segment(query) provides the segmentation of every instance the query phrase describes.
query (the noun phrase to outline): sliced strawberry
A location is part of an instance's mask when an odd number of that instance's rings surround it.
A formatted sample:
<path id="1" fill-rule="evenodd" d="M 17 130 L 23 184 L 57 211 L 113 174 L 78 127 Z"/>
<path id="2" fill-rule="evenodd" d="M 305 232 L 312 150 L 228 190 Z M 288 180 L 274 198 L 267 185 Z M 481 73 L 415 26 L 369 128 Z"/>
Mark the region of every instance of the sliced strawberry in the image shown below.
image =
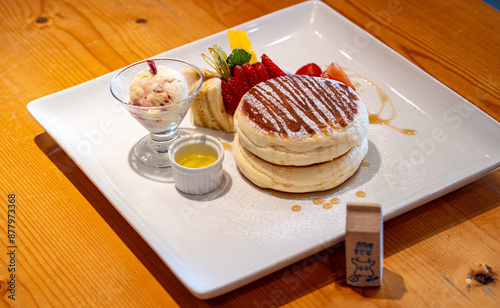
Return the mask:
<path id="1" fill-rule="evenodd" d="M 252 67 L 258 79 L 258 83 L 269 79 L 269 76 L 265 67 L 261 62 L 257 62 L 252 64 Z"/>
<path id="2" fill-rule="evenodd" d="M 222 80 L 221 83 L 221 92 L 223 99 L 224 104 L 227 112 L 232 116 L 234 115 L 236 108 L 238 105 L 239 101 L 236 100 L 236 96 L 235 95 L 232 91 L 228 82 L 226 82 Z"/>
<path id="3" fill-rule="evenodd" d="M 233 77 L 228 80 L 228 83 L 232 91 L 235 95 L 235 99 L 239 102 L 239 101 L 241 98 L 247 91 L 245 87 L 240 78 Z"/>
<path id="4" fill-rule="evenodd" d="M 356 89 L 340 66 L 336 63 L 332 62 L 326 69 L 325 71 L 328 77 L 328 78 L 336 80 L 341 82 L 350 87 L 355 91 L 356 91 Z"/>
<path id="5" fill-rule="evenodd" d="M 322 71 L 321 67 L 314 63 L 309 63 L 300 68 L 295 74 L 298 75 L 305 75 L 309 76 L 318 77 L 321 75 Z"/>
<path id="6" fill-rule="evenodd" d="M 246 77 L 249 87 L 251 88 L 257 84 L 259 83 L 259 79 L 251 64 L 247 63 L 244 63 L 242 67 Z"/>
<path id="7" fill-rule="evenodd" d="M 286 74 L 265 54 L 264 53 L 261 57 L 261 61 L 265 67 L 270 78 L 275 78 L 281 76 L 285 76 Z"/>
<path id="8" fill-rule="evenodd" d="M 243 93 L 246 93 L 251 87 L 248 82 L 243 67 L 239 65 L 236 65 L 233 70 L 233 78 L 235 78 L 239 80 L 243 89 Z"/>

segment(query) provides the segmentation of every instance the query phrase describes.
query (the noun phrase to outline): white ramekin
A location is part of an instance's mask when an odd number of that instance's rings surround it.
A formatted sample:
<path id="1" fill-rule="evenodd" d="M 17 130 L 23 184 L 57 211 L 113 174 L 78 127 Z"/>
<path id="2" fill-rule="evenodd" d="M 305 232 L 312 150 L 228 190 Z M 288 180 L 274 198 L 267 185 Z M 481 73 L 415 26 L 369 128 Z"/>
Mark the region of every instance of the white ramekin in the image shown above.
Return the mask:
<path id="1" fill-rule="evenodd" d="M 173 175 L 176 187 L 181 191 L 187 194 L 199 195 L 208 193 L 219 187 L 223 179 L 223 164 L 224 152 L 223 145 L 215 138 L 211 136 L 200 134 L 195 134 L 182 137 L 174 142 L 169 148 L 168 153 L 173 171 Z M 205 167 L 199 168 L 191 168 L 183 166 L 177 163 L 177 160 L 187 155 L 198 153 L 210 155 L 217 158 L 215 162 Z"/>

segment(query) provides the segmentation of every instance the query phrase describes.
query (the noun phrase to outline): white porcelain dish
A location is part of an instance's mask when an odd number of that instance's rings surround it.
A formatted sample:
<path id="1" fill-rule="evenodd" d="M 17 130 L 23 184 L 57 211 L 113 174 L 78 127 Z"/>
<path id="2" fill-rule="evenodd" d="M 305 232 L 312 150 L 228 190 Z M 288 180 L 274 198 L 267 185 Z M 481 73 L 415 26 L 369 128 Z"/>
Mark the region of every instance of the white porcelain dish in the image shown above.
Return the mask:
<path id="1" fill-rule="evenodd" d="M 294 195 L 261 190 L 244 179 L 238 171 L 231 152 L 227 150 L 224 161 L 225 183 L 211 194 L 195 197 L 179 193 L 174 184 L 164 181 L 167 170 L 151 170 L 134 161 L 130 152 L 135 142 L 147 132 L 109 94 L 109 84 L 114 72 L 72 88 L 31 102 L 27 107 L 30 113 L 81 168 L 117 209 L 158 254 L 189 290 L 197 297 L 210 298 L 230 291 L 343 240 L 345 227 L 345 203 L 352 200 L 382 203 L 385 220 L 414 208 L 486 175 L 500 165 L 499 123 L 321 2 L 308 1 L 246 23 L 236 28 L 247 31 L 258 54 L 265 53 L 285 70 L 294 71 L 307 62 L 327 64 L 334 60 L 348 69 L 355 80 L 357 74 L 376 84 L 391 99 L 397 114 L 392 124 L 397 127 L 415 129 L 419 133 L 411 137 L 384 125 L 370 125 L 368 134 L 370 149 L 365 161 L 371 165 L 362 168 L 349 180 L 337 189 L 323 193 Z M 160 55 L 184 59 L 202 67 L 208 67 L 200 55 L 215 43 L 229 49 L 226 33 L 222 32 Z M 377 112 L 382 100 L 365 82 L 359 91 L 370 112 Z M 230 144 L 233 135 L 192 127 L 187 116 L 181 126 L 185 130 L 212 135 Z M 327 210 L 312 200 L 319 197 L 327 201 L 335 197 L 341 202 Z M 303 207 L 299 213 L 290 210 L 295 204 Z M 360 190 L 367 194 L 363 200 L 355 194 Z"/>
<path id="2" fill-rule="evenodd" d="M 224 151 L 222 143 L 212 136 L 201 134 L 195 134 L 186 136 L 175 141 L 170 147 L 168 153 L 171 163 L 175 186 L 182 192 L 187 194 L 196 195 L 208 194 L 218 188 L 222 183 L 224 179 L 223 167 Z M 203 154 L 211 156 L 217 159 L 213 163 L 207 166 L 199 168 L 192 168 L 186 167 L 178 163 L 179 159 L 192 154 Z"/>

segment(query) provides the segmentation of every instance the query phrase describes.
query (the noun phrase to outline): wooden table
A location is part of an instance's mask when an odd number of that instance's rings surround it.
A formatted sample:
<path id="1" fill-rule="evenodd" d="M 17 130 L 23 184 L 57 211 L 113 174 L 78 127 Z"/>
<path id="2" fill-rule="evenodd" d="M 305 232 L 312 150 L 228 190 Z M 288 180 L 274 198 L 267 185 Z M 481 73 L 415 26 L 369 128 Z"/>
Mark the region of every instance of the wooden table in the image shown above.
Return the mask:
<path id="1" fill-rule="evenodd" d="M 9 299 L 10 266 L 12 259 L 8 248 L 0 249 L 0 307 L 94 306 L 99 307 L 224 306 L 270 307 L 280 305 L 300 307 L 327 306 L 376 306 L 491 307 L 500 305 L 499 281 L 485 285 L 473 280 L 468 294 L 465 277 L 481 264 L 488 264 L 495 273 L 500 271 L 500 170 L 496 171 L 462 188 L 385 223 L 385 270 L 383 287 L 374 289 L 348 288 L 343 278 L 345 273 L 344 246 L 339 244 L 228 294 L 204 302 L 191 295 L 153 251 L 115 209 L 89 179 L 27 112 L 26 105 L 33 100 L 97 77 L 136 61 L 149 57 L 299 2 L 295 0 L 264 1 L 258 0 L 175 1 L 127 0 L 50 1 L 6 0 L 0 8 L 0 150 L 1 216 L 0 243 L 8 247 L 8 205 L 15 200 L 16 213 L 15 300 Z M 415 1 L 393 0 L 328 0 L 327 4 L 496 119 L 500 121 L 500 12 L 479 0 Z M 9 194 L 15 194 L 14 200 L 9 200 Z"/>

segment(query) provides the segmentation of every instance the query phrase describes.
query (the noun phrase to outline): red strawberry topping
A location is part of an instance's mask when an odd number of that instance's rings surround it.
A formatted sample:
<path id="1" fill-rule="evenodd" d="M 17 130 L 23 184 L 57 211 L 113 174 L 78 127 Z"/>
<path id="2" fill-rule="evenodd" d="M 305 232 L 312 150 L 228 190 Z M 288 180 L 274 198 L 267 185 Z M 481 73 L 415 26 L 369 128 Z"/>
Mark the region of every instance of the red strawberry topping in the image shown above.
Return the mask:
<path id="1" fill-rule="evenodd" d="M 246 77 L 249 87 L 251 88 L 257 84 L 259 83 L 259 79 L 253 68 L 251 64 L 247 63 L 244 63 L 242 67 Z"/>
<path id="2" fill-rule="evenodd" d="M 318 77 L 322 74 L 322 70 L 321 67 L 314 63 L 309 63 L 300 68 L 295 74 L 298 75 L 305 75 L 309 76 Z"/>
<path id="3" fill-rule="evenodd" d="M 240 78 L 232 77 L 228 80 L 228 85 L 229 85 L 232 91 L 235 95 L 235 99 L 239 102 L 239 101 L 244 94 L 245 94 L 247 90 L 246 91 L 245 87 Z"/>
<path id="4" fill-rule="evenodd" d="M 233 78 L 234 78 L 238 79 L 241 84 L 241 85 L 243 88 L 243 93 L 246 93 L 252 86 L 249 85 L 245 72 L 242 66 L 238 65 L 236 65 L 233 70 Z"/>
<path id="5" fill-rule="evenodd" d="M 221 82 L 221 92 L 226 110 L 231 116 L 233 116 L 238 105 L 239 101 L 236 100 L 236 96 L 233 93 L 230 87 L 229 82 L 230 81 L 226 82 L 223 79 Z"/>
<path id="6" fill-rule="evenodd" d="M 266 68 L 267 72 L 270 78 L 275 78 L 281 76 L 286 76 L 286 74 L 265 54 L 263 54 L 261 58 L 262 65 L 263 64 Z"/>
<path id="7" fill-rule="evenodd" d="M 348 77 L 343 70 L 340 65 L 334 62 L 332 62 L 325 70 L 325 71 L 326 72 L 322 73 L 321 77 L 328 78 L 336 80 L 341 82 L 352 88 L 355 92 L 356 91 L 355 87 L 351 82 Z M 326 77 L 322 74 L 326 73 Z"/>
<path id="8" fill-rule="evenodd" d="M 262 62 L 257 62 L 252 65 L 247 63 L 235 66 L 233 70 L 233 76 L 226 82 L 222 81 L 221 88 L 222 95 L 226 110 L 231 116 L 233 116 L 242 97 L 251 88 L 260 82 L 273 78 L 286 75 L 265 53 L 262 57 Z"/>
<path id="9" fill-rule="evenodd" d="M 269 79 L 269 76 L 265 67 L 261 62 L 257 62 L 251 65 L 258 79 L 258 83 Z"/>

